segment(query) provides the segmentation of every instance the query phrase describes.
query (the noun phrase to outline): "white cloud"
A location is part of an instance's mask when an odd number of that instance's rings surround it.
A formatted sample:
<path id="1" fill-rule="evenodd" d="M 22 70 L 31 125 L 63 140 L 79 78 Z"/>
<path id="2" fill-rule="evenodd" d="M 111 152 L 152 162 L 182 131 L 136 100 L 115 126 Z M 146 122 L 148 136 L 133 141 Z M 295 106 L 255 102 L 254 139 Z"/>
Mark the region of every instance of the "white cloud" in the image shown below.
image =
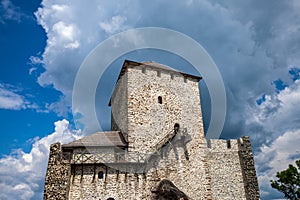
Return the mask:
<path id="1" fill-rule="evenodd" d="M 249 108 L 248 119 L 246 120 L 246 124 L 249 132 L 253 132 L 250 129 L 254 126 L 258 126 L 263 127 L 263 132 L 251 133 L 254 135 L 259 135 L 263 133 L 270 133 L 259 137 L 264 137 L 266 142 L 270 142 L 272 141 L 287 131 L 296 129 L 300 129 L 300 115 L 299 117 L 300 109 L 299 105 L 300 103 L 300 80 L 296 80 L 283 90 L 278 93 L 274 93 L 273 95 L 267 95 L 265 102 L 252 108 Z"/>
<path id="2" fill-rule="evenodd" d="M 41 138 L 34 138 L 31 151 L 27 153 L 20 149 L 17 150 L 10 155 L 5 156 L 0 159 L 0 187 L 1 199 L 20 199 L 24 200 L 31 199 L 42 199 L 43 190 L 45 174 L 46 171 L 50 144 L 57 142 L 66 143 L 80 138 L 80 131 L 77 131 L 69 129 L 69 122 L 65 119 L 55 122 L 55 132 L 45 137 Z"/>
<path id="3" fill-rule="evenodd" d="M 125 29 L 123 28 L 122 27 L 126 21 L 126 17 L 118 16 L 113 16 L 109 22 L 100 22 L 99 26 L 107 33 L 110 34 L 112 34 L 119 31 Z"/>
<path id="4" fill-rule="evenodd" d="M 30 59 L 30 64 L 34 65 L 37 64 L 42 64 L 43 62 L 41 58 L 37 56 L 30 56 L 29 61 Z"/>
<path id="5" fill-rule="evenodd" d="M 70 108 L 71 107 L 67 106 L 71 104 L 69 102 L 65 102 L 68 100 L 63 96 L 62 97 L 61 95 L 60 100 L 57 101 L 49 104 L 46 104 L 45 109 L 45 111 L 49 112 L 52 111 L 50 112 L 54 112 L 59 116 L 65 117 L 67 116 L 69 111 L 70 111 Z"/>
<path id="6" fill-rule="evenodd" d="M 5 24 L 3 23 L 7 23 L 4 21 L 11 20 L 19 22 L 21 21 L 21 18 L 25 16 L 20 10 L 20 8 L 16 6 L 9 0 L 2 0 L 0 6 L 1 15 L 0 18 L 0 23 Z"/>
<path id="7" fill-rule="evenodd" d="M 25 93 L 22 88 L 14 86 L 13 85 L 0 83 L 0 109 L 16 110 L 29 109 L 36 110 L 34 111 L 41 112 L 49 112 L 47 104 L 45 105 L 47 106 L 39 105 L 35 102 L 31 102 L 30 100 L 34 98 L 34 96 L 30 94 L 22 94 Z"/>
<path id="8" fill-rule="evenodd" d="M 276 172 L 282 171 L 287 168 L 289 164 L 293 164 L 295 167 L 295 161 L 300 158 L 300 129 L 292 131 L 288 131 L 283 134 L 276 139 L 269 145 L 264 145 L 259 149 L 262 151 L 255 156 L 256 166 L 258 173 L 258 177 L 261 193 L 265 199 L 283 198 L 282 194 L 276 192 L 276 190 L 271 188 L 270 184 L 270 180 L 277 180 L 276 176 Z"/>
<path id="9" fill-rule="evenodd" d="M 294 164 L 295 160 L 300 158 L 300 118 L 299 114 L 300 110 L 299 106 L 300 102 L 300 80 L 296 80 L 296 81 L 277 94 L 267 95 L 265 100 L 262 104 L 258 105 L 254 108 L 249 109 L 248 118 L 246 128 L 249 133 L 253 136 L 251 140 L 260 140 L 262 137 L 261 146 L 256 151 L 255 155 L 256 169 L 258 173 L 258 178 L 261 191 L 262 199 L 269 199 L 282 198 L 282 195 L 270 187 L 270 179 L 274 180 L 277 172 L 287 168 L 288 164 Z M 261 127 L 261 130 L 253 129 L 253 127 Z"/>
<path id="10" fill-rule="evenodd" d="M 26 108 L 26 104 L 28 104 L 24 99 L 24 97 L 10 90 L 12 88 L 7 88 L 7 86 L 3 84 L 0 84 L 0 109 L 7 109 L 18 110 Z"/>
<path id="11" fill-rule="evenodd" d="M 77 71 L 82 61 L 92 49 L 95 46 L 109 35 L 131 27 L 154 26 L 171 28 L 182 32 L 194 38 L 205 46 L 220 68 L 227 86 L 241 102 L 238 109 L 244 109 L 244 104 L 254 99 L 266 89 L 270 92 L 274 89 L 269 85 L 271 79 L 277 79 L 276 73 L 269 73 L 272 69 L 271 62 L 262 49 L 256 45 L 252 38 L 254 33 L 251 27 L 251 23 L 243 24 L 236 20 L 227 9 L 219 5 L 214 5 L 207 1 L 193 1 L 186 4 L 186 2 L 176 1 L 171 4 L 167 2 L 155 1 L 148 4 L 147 2 L 142 4 L 138 1 L 126 1 L 118 2 L 104 1 L 100 3 L 95 1 L 85 4 L 80 1 L 70 1 L 66 0 L 60 3 L 49 1 L 43 1 L 43 7 L 39 9 L 36 13 L 39 22 L 44 28 L 47 33 L 47 45 L 43 54 L 43 61 L 46 71 L 39 77 L 38 82 L 42 85 L 53 85 L 54 88 L 62 92 L 68 100 L 67 102 L 71 102 L 71 98 L 74 79 Z M 255 76 L 262 81 L 261 86 L 247 78 Z M 78 44 L 81 46 L 77 50 L 73 49 Z M 229 106 L 231 112 L 235 112 L 234 108 Z M 235 117 L 239 120 L 231 120 L 233 121 L 240 121 L 242 117 Z M 89 12 L 82 12 L 82 10 L 89 10 Z M 240 76 L 235 76 L 237 72 Z M 251 90 L 252 93 L 247 92 Z"/>
<path id="12" fill-rule="evenodd" d="M 71 24 L 68 25 L 63 22 L 64 21 L 60 21 L 56 23 L 55 23 L 52 28 L 57 37 L 53 38 L 51 42 L 50 40 L 49 43 L 54 43 L 50 45 L 57 45 L 56 42 L 63 42 L 65 48 L 77 48 L 79 47 L 79 43 L 76 39 L 76 35 L 78 31 L 75 25 Z"/>

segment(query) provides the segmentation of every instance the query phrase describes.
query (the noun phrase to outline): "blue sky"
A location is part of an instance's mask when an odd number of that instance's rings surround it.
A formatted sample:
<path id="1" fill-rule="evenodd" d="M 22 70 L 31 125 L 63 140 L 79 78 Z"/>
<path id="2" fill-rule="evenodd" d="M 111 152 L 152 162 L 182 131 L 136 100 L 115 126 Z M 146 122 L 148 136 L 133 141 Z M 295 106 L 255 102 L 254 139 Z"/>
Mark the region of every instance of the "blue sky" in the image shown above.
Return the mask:
<path id="1" fill-rule="evenodd" d="M 89 128 L 82 122 L 81 131 L 77 130 L 72 115 L 72 90 L 76 73 L 84 59 L 97 44 L 116 33 L 133 28 L 142 27 L 162 27 L 179 31 L 191 37 L 202 45 L 214 60 L 220 71 L 225 85 L 227 97 L 227 112 L 225 124 L 221 137 L 227 139 L 249 135 L 252 142 L 262 199 L 281 199 L 280 195 L 270 188 L 269 181 L 277 171 L 283 169 L 300 157 L 300 106 L 300 16 L 299 12 L 300 4 L 298 0 L 284 1 L 275 0 L 270 1 L 248 0 L 243 1 L 195 0 L 164 2 L 156 0 L 149 2 L 129 1 L 79 1 L 75 0 L 51 1 L 23 1 L 1 0 L 0 9 L 0 64 L 0 116 L 1 122 L 0 131 L 2 139 L 0 149 L 0 190 L 4 197 L 14 199 L 40 199 L 43 191 L 43 182 L 48 152 L 48 145 L 56 141 L 69 142 L 89 132 Z M 96 101 L 97 114 L 104 129 L 109 129 L 109 111 L 107 104 L 120 67 L 125 58 L 138 61 L 153 60 L 189 73 L 197 73 L 186 61 L 172 54 L 156 50 L 141 50 L 124 55 L 113 62 L 99 83 Z M 203 82 L 201 87 L 204 122 L 209 123 L 210 99 L 205 85 Z M 20 174 L 7 176 L 11 173 Z"/>

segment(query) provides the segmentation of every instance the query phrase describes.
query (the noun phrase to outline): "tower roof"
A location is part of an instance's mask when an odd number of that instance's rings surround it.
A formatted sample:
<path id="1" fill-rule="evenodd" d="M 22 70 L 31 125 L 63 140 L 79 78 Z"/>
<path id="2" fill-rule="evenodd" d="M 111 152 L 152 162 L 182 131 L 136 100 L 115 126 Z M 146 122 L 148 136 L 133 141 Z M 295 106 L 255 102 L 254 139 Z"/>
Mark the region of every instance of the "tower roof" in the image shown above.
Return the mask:
<path id="1" fill-rule="evenodd" d="M 107 132 L 97 132 L 88 136 L 86 136 L 80 139 L 74 141 L 67 144 L 61 145 L 65 148 L 87 147 L 126 147 L 128 144 L 123 135 L 120 131 L 111 131 Z"/>

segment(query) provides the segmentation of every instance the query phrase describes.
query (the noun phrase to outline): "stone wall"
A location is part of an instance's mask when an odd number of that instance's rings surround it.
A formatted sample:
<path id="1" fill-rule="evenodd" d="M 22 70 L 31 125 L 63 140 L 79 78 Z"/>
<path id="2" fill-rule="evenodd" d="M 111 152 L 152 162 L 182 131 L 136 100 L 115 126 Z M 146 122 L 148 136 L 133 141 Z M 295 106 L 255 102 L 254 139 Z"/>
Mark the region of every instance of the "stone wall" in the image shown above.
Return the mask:
<path id="1" fill-rule="evenodd" d="M 243 179 L 246 195 L 246 199 L 249 200 L 256 200 L 260 198 L 259 191 L 258 183 L 256 173 L 252 151 L 251 145 L 249 137 L 244 136 L 239 141 L 238 139 L 239 149 L 239 154 L 240 162 L 243 174 Z"/>
<path id="2" fill-rule="evenodd" d="M 210 177 L 208 173 L 208 160 L 205 154 L 205 148 L 199 149 L 201 152 L 198 151 L 198 155 L 203 155 L 197 159 L 192 155 L 193 159 L 186 160 L 183 147 L 177 147 L 178 159 L 176 156 L 172 148 L 168 148 L 167 152 L 164 157 L 159 156 L 155 159 L 156 164 L 149 169 L 146 173 L 131 173 L 134 164 L 124 163 L 121 167 L 117 165 L 113 166 L 112 165 L 108 166 L 97 164 L 73 165 L 71 170 L 70 191 L 69 199 L 101 199 L 105 200 L 110 197 L 117 200 L 128 199 L 136 200 L 149 199 L 149 200 L 153 198 L 153 194 L 152 192 L 157 186 L 162 179 L 167 179 L 173 182 L 177 187 L 191 198 L 194 199 L 211 199 L 210 181 Z M 99 172 L 103 174 L 103 178 L 98 178 Z"/>
<path id="3" fill-rule="evenodd" d="M 151 152 L 153 146 L 158 143 L 160 139 L 164 137 L 172 131 L 176 122 L 181 126 L 188 129 L 191 136 L 196 143 L 204 143 L 204 135 L 199 93 L 198 80 L 187 77 L 181 74 L 170 71 L 165 71 L 155 68 L 147 66 L 136 66 L 133 68 L 128 67 L 127 72 L 128 84 L 127 82 L 128 92 L 128 138 L 130 151 L 147 152 Z M 158 104 L 158 98 L 162 97 L 162 102 Z"/>
<path id="4" fill-rule="evenodd" d="M 246 197 L 243 180 L 243 175 L 242 170 L 239 159 L 239 153 L 238 144 L 237 140 L 229 140 L 228 142 L 225 140 L 213 140 L 208 140 L 208 147 L 207 151 L 209 159 L 209 169 L 211 180 L 211 184 L 212 196 L 214 200 L 223 199 L 246 199 Z"/>
<path id="5" fill-rule="evenodd" d="M 83 166 L 77 165 L 78 166 L 73 166 L 72 171 L 70 195 L 70 199 L 75 200 L 83 199 L 90 200 L 97 199 L 105 200 L 109 198 L 114 198 L 115 200 L 132 199 L 151 199 L 150 195 L 151 195 L 150 189 L 147 183 L 146 178 L 143 174 L 136 174 L 126 173 L 118 170 L 114 168 L 110 168 L 103 165 L 87 165 Z M 98 173 L 103 172 L 103 178 L 98 178 Z"/>
<path id="6" fill-rule="evenodd" d="M 64 163 L 62 159 L 62 153 L 61 144 L 59 143 L 55 143 L 50 146 L 50 151 L 48 164 L 45 181 L 44 192 L 44 199 L 47 200 L 63 200 L 68 199 L 68 196 L 70 184 L 70 164 Z"/>
<path id="7" fill-rule="evenodd" d="M 141 167 L 134 164 L 112 165 L 95 164 L 89 163 L 83 164 L 69 165 L 64 163 L 61 157 L 61 148 L 59 143 L 51 144 L 51 149 L 46 178 L 44 199 L 68 199 L 73 200 L 78 199 L 103 199 L 114 198 L 115 200 L 130 199 L 138 200 L 147 199 L 151 200 L 154 196 L 152 192 L 158 185 L 160 181 L 166 179 L 171 181 L 179 189 L 192 199 L 214 200 L 225 199 L 244 199 L 259 200 L 259 193 L 249 138 L 244 136 L 242 139 L 225 141 L 226 140 L 208 140 L 208 149 L 205 144 L 200 144 L 194 149 L 188 148 L 189 155 L 189 159 L 186 158 L 184 148 L 180 146 L 176 146 L 176 156 L 174 149 L 166 147 L 166 153 L 159 156 L 154 160 L 156 164 L 151 166 L 146 173 L 135 173 L 132 167 Z M 99 149 L 91 149 L 91 153 L 99 153 Z M 83 149 L 75 149 L 74 152 L 79 153 Z M 104 176 L 98 177 L 100 171 Z"/>
<path id="8" fill-rule="evenodd" d="M 110 102 L 112 111 L 111 112 L 111 130 L 114 131 L 120 131 L 125 135 L 123 136 L 127 137 L 128 127 L 128 111 L 127 106 L 128 108 L 128 104 L 127 97 L 128 99 L 127 90 L 127 75 L 126 73 L 120 77 L 116 85 Z"/>

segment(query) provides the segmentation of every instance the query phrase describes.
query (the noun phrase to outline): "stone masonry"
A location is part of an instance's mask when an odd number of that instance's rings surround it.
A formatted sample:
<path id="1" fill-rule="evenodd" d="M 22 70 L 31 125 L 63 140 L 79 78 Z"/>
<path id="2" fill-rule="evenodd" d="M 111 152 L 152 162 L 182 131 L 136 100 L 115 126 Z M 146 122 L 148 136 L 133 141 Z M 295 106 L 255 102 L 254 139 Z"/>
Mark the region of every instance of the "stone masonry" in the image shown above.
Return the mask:
<path id="1" fill-rule="evenodd" d="M 99 132 L 62 146 L 58 143 L 51 145 L 47 172 L 46 177 L 44 199 L 99 199 L 103 200 L 142 199 L 175 199 L 165 195 L 173 192 L 163 192 L 166 187 L 176 189 L 177 198 L 200 200 L 210 200 L 233 199 L 254 200 L 259 199 L 259 192 L 250 141 L 249 137 L 226 141 L 217 139 L 206 141 L 204 133 L 200 100 L 199 83 L 200 77 L 178 72 L 169 67 L 152 62 L 145 62 L 141 63 L 125 60 L 110 102 L 112 109 L 112 115 L 111 132 Z"/>
<path id="2" fill-rule="evenodd" d="M 62 153 L 61 144 L 59 143 L 55 143 L 51 145 L 50 150 L 47 172 L 45 182 L 45 186 L 44 199 L 54 200 L 57 199 L 68 199 L 68 196 L 70 184 L 70 165 L 69 163 L 65 163 L 62 158 Z"/>

